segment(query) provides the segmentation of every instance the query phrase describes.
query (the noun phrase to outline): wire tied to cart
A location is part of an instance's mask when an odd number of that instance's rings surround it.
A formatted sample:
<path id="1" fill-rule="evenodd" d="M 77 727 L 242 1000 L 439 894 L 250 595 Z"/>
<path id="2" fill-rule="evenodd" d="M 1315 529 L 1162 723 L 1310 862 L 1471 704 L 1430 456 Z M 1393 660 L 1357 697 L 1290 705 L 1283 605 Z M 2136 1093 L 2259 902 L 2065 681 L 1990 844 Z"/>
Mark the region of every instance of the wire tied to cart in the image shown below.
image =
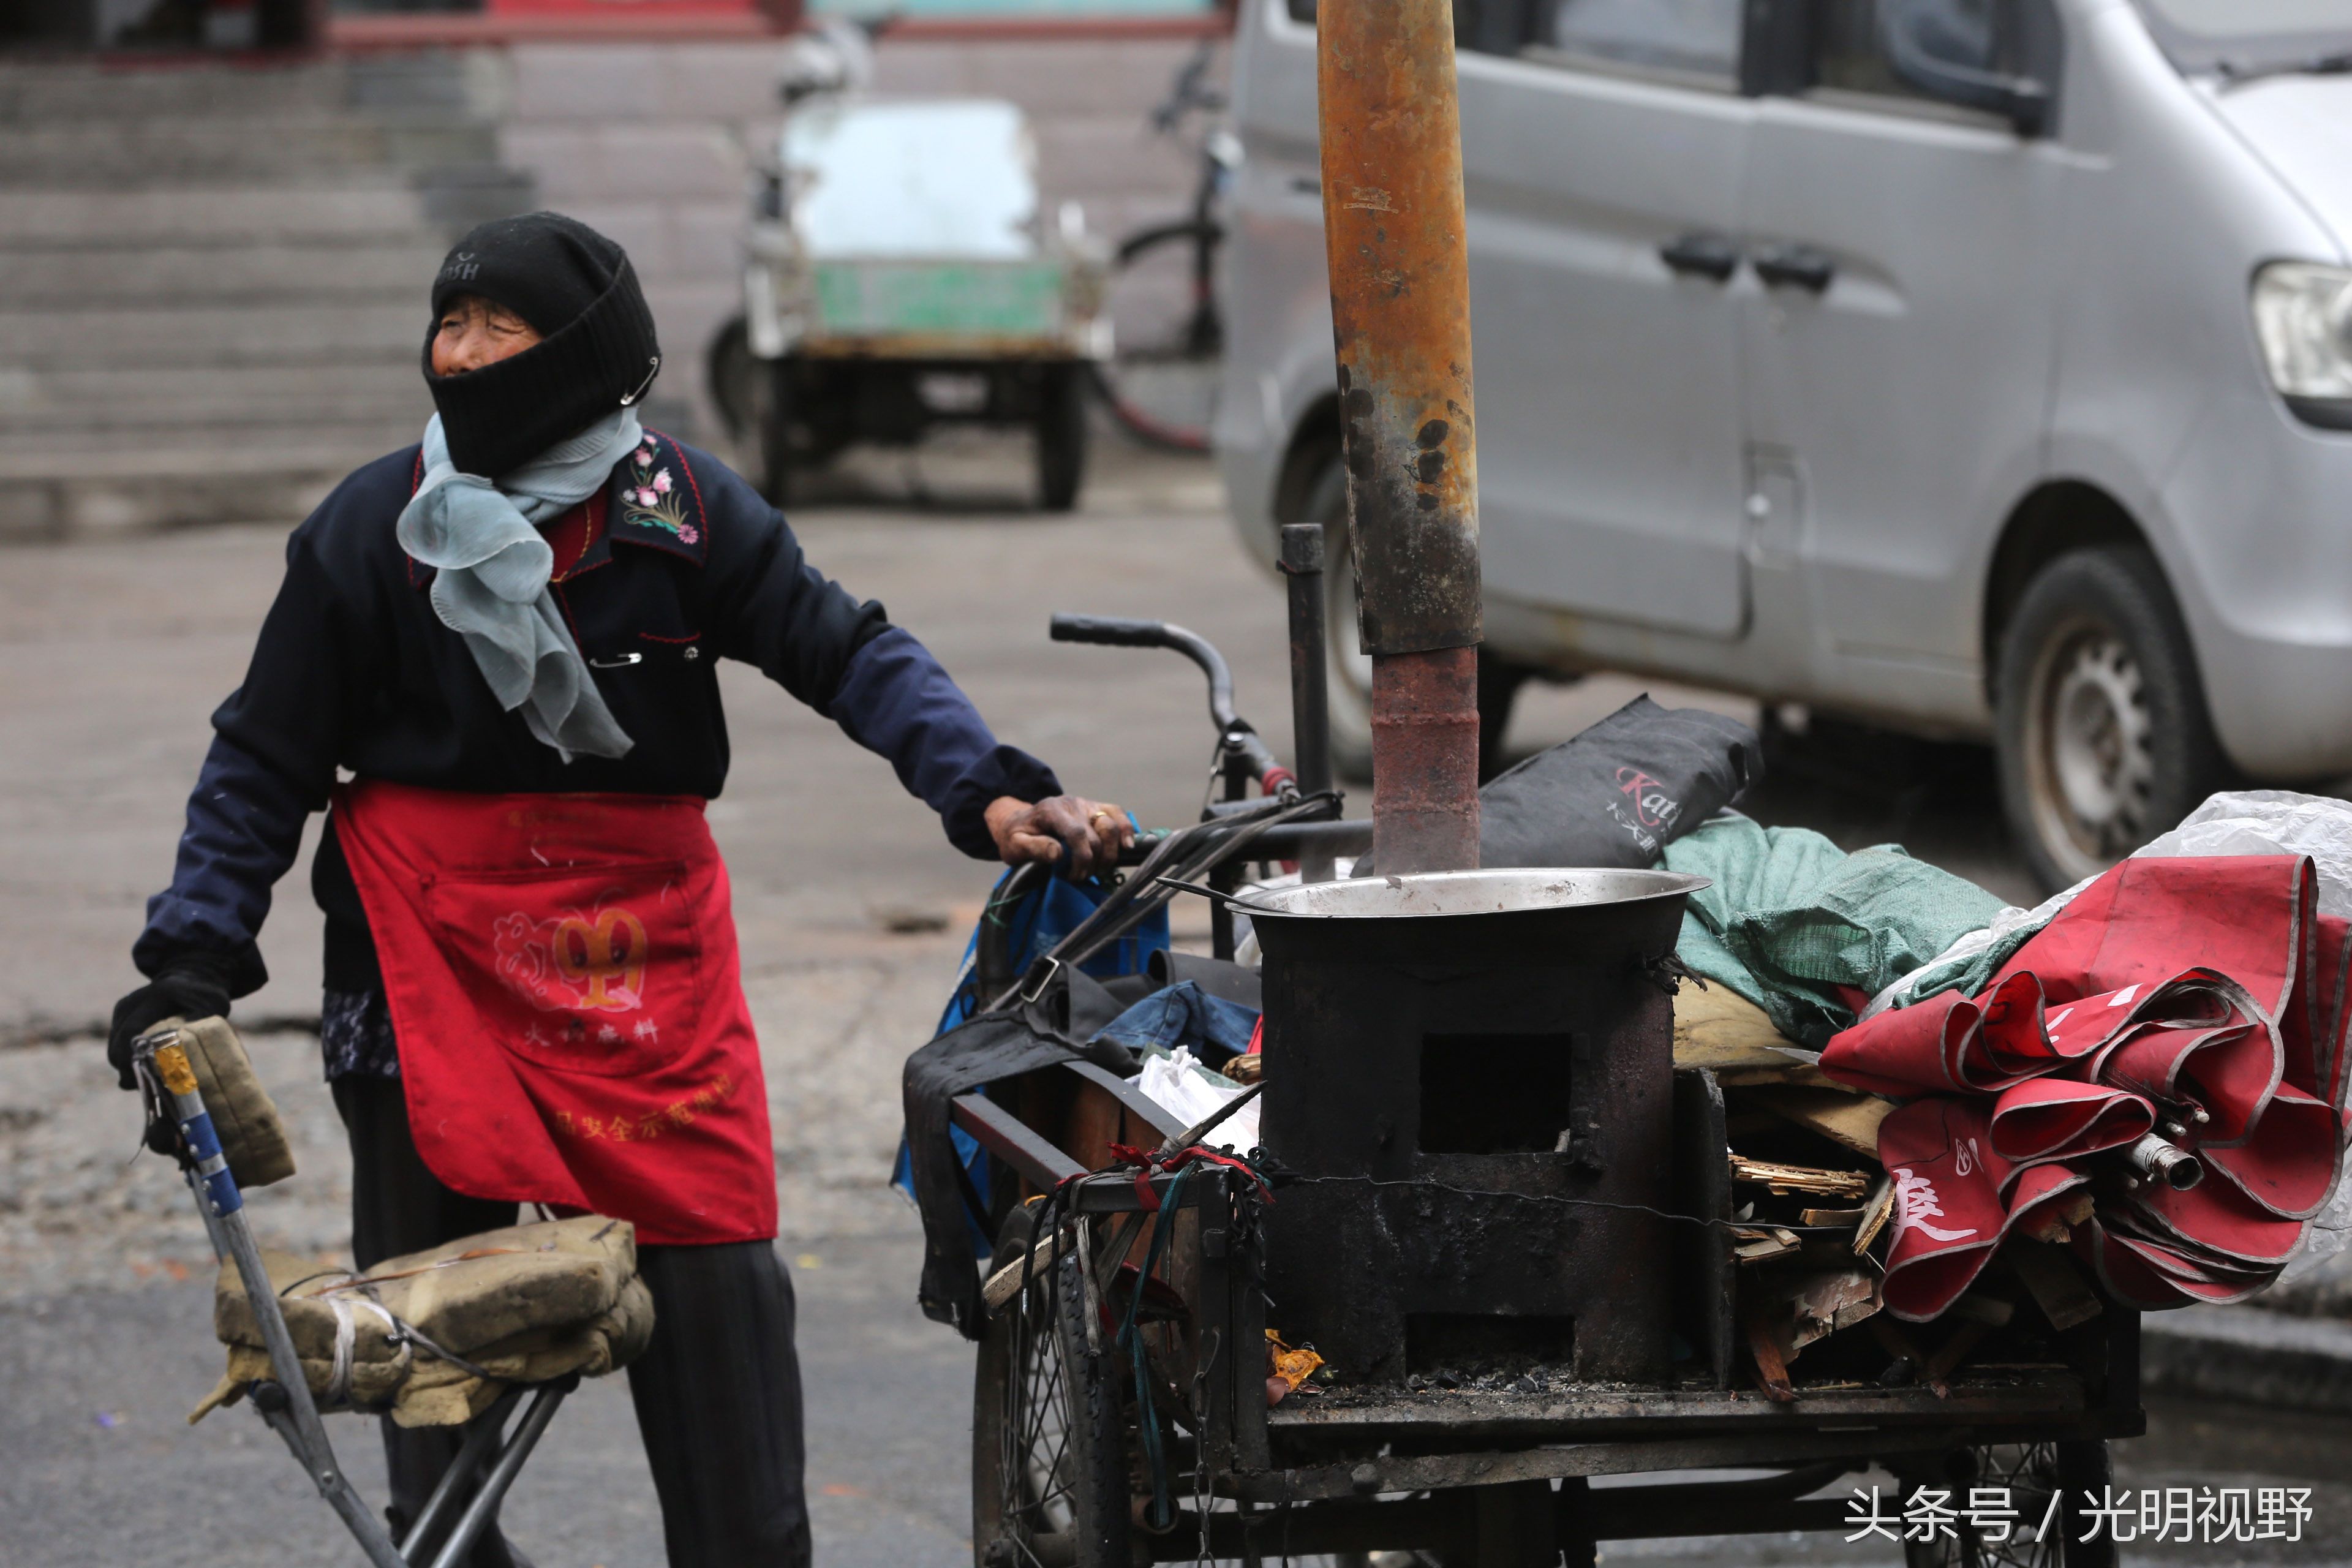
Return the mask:
<path id="1" fill-rule="evenodd" d="M 1204 1145 L 1195 1140 L 1246 1099 L 1238 1096 L 1217 1116 L 1150 1151 L 1125 1144 L 1111 1144 L 1110 1153 L 1117 1164 L 1132 1167 L 1139 1203 L 1152 1231 L 1144 1259 L 1137 1275 L 1115 1342 L 1128 1352 L 1137 1397 L 1143 1449 L 1153 1489 L 1144 1522 L 1154 1532 L 1171 1529 L 1176 1518 L 1167 1459 L 1146 1348 L 1139 1329 L 1139 1319 L 1152 1279 L 1162 1264 L 1175 1227 L 1172 1214 L 1181 1210 L 1184 1189 L 1193 1175 L 1208 1165 L 1239 1173 L 1248 1185 L 1240 1190 L 1244 1199 L 1270 1205 L 1274 1200 L 1270 1183 L 1251 1158 Z M 1164 1194 L 1154 1190 L 1151 1180 L 1155 1174 L 1171 1174 Z"/>

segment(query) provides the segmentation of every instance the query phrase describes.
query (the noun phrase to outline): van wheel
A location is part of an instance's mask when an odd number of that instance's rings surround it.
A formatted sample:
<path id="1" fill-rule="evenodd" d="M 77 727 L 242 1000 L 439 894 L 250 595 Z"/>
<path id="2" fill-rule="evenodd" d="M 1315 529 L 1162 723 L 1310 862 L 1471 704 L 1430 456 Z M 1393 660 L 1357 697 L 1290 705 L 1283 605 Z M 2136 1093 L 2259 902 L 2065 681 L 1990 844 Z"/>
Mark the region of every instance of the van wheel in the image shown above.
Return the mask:
<path id="1" fill-rule="evenodd" d="M 1371 659 L 1360 648 L 1356 587 L 1349 534 L 1344 470 L 1334 456 L 1309 488 L 1300 521 L 1322 523 L 1325 540 L 1326 635 L 1331 761 L 1336 773 L 1342 779 L 1360 784 L 1370 782 L 1372 768 L 1370 714 Z"/>
<path id="2" fill-rule="evenodd" d="M 2186 626 L 2156 560 L 2143 548 L 2108 546 L 2074 551 L 2050 563 L 2030 582 L 2000 638 L 1995 675 L 1999 764 L 2004 807 L 2030 869 L 2052 891 L 2096 874 L 2177 822 L 2226 780 L 2228 767 L 2213 733 Z"/>
<path id="3" fill-rule="evenodd" d="M 1325 535 L 1326 627 L 1330 744 L 1334 770 L 1341 779 L 1363 785 L 1373 778 L 1370 715 L 1371 658 L 1361 651 L 1346 502 L 1345 472 L 1335 458 L 1322 471 L 1308 492 L 1303 521 L 1322 523 Z M 1477 670 L 1477 699 L 1481 719 L 1479 775 L 1482 784 L 1503 769 L 1502 743 L 1518 693 L 1533 672 L 1494 657 L 1481 645 Z"/>

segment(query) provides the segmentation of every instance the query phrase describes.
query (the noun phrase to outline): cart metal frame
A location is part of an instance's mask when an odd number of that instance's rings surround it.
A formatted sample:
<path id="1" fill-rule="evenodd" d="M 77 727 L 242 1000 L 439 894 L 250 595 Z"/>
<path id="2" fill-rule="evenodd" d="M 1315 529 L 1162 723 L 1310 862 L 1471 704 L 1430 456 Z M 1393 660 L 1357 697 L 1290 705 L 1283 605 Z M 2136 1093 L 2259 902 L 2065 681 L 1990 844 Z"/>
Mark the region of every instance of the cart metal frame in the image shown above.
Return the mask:
<path id="1" fill-rule="evenodd" d="M 141 1037 L 133 1046 L 136 1070 L 170 1113 L 184 1173 L 218 1260 L 234 1261 L 267 1346 L 275 1378 L 255 1383 L 248 1391 L 256 1412 L 278 1435 L 376 1568 L 457 1568 L 481 1536 L 565 1398 L 578 1385 L 576 1375 L 531 1387 L 512 1387 L 467 1426 L 459 1452 L 407 1531 L 397 1540 L 368 1507 L 336 1458 L 245 1210 L 244 1197 L 231 1172 L 188 1058 L 171 1029 Z"/>
<path id="2" fill-rule="evenodd" d="M 2141 1434 L 2137 1314 L 2115 1306 L 2071 1333 L 2067 1368 L 1954 1381 L 1948 1396 L 1923 1386 L 1807 1391 L 1792 1405 L 1737 1386 L 1728 1335 L 1706 1358 L 1714 1387 L 1571 1386 L 1540 1399 L 1457 1392 L 1357 1391 L 1265 1406 L 1262 1366 L 1200 1347 L 1261 1345 L 1268 1321 L 1249 1234 L 1223 1224 L 1238 1177 L 1202 1170 L 1174 1195 L 1199 1220 L 1176 1230 L 1168 1273 L 1196 1280 L 1183 1332 L 1205 1407 L 1193 1413 L 1210 1493 L 1238 1507 L 1210 1516 L 1206 1554 L 1254 1563 L 1261 1557 L 1424 1547 L 1483 1568 L 1555 1563 L 1557 1552 L 1623 1539 L 1853 1528 L 1848 1502 L 1804 1496 L 1844 1476 L 1879 1466 L 1902 1477 L 1937 1474 L 1947 1455 L 1999 1445 L 2089 1444 Z M 1089 1062 L 1072 1062 L 951 1103 L 951 1119 L 1029 1192 L 1071 1184 L 1064 1203 L 1071 1217 L 1129 1215 L 1144 1206 L 1133 1168 L 1091 1172 L 1020 1113 L 1022 1101 L 1102 1096 L 1122 1115 L 1170 1138 L 1185 1131 L 1125 1080 Z M 1747 1468 L 1781 1470 L 1760 1479 L 1590 1490 L 1593 1477 Z M 1191 1515 L 1166 1535 L 1137 1534 L 1161 1562 L 1193 1562 L 1204 1546 Z M 1142 1180 L 1164 1199 L 1174 1180 L 1156 1173 Z M 2068 1563 L 2113 1559 L 2076 1549 Z"/>

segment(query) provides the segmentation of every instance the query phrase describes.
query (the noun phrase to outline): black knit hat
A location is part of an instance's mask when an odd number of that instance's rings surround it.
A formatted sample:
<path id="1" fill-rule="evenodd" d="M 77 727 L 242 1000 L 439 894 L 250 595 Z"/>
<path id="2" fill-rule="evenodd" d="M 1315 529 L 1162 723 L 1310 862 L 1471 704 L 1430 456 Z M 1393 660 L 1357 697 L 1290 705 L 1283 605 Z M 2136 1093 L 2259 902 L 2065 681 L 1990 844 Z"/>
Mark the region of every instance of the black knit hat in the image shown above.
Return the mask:
<path id="1" fill-rule="evenodd" d="M 641 400 L 661 364 L 654 321 L 623 247 L 586 226 L 562 215 L 542 212 L 482 224 L 461 239 L 446 258 L 432 289 L 433 319 L 425 345 L 425 371 L 454 464 L 461 472 L 493 478 L 508 473 L 621 405 Z M 542 342 L 503 361 L 446 377 L 432 373 L 432 342 L 446 301 L 464 294 L 478 295 L 516 312 L 541 334 Z"/>

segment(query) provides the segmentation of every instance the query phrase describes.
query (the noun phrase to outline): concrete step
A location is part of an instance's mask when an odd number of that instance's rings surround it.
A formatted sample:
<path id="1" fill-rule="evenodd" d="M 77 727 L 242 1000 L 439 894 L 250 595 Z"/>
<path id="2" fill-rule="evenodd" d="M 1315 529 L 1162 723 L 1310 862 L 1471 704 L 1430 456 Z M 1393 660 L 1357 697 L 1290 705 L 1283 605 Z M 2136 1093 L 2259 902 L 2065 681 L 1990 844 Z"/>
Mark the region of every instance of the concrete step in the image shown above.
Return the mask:
<path id="1" fill-rule="evenodd" d="M 291 117 L 161 117 L 117 121 L 91 120 L 30 125 L 0 125 L 0 189 L 126 189 L 335 181 L 355 169 L 425 170 L 448 163 L 491 162 L 497 155 L 496 130 L 486 123 L 401 124 L 371 121 L 345 113 Z"/>
<path id="2" fill-rule="evenodd" d="M 417 190 L 402 172 L 388 170 L 349 170 L 330 185 L 295 186 L 247 185 L 202 190 L 0 190 L 0 247 L 19 251 L 47 247 L 138 249 L 166 246 L 312 243 L 317 242 L 415 244 L 427 230 Z"/>
<path id="3" fill-rule="evenodd" d="M 336 364 L 377 359 L 413 360 L 420 350 L 425 310 L 421 303 L 402 304 L 147 307 L 115 310 L 64 309 L 42 311 L 0 310 L 0 365 L 37 371 L 226 365 Z"/>
<path id="4" fill-rule="evenodd" d="M 358 110 L 374 114 L 447 117 L 453 114 L 496 115 L 509 96 L 504 59 L 488 51 L 461 50 L 283 63 L 177 60 L 152 65 L 50 60 L 0 63 L 0 122 L 47 123 L 83 120 L 116 122 L 149 116 L 228 114 L 242 115 Z"/>
<path id="5" fill-rule="evenodd" d="M 215 110 L 247 113 L 337 110 L 347 106 L 351 94 L 347 75 L 330 62 L 249 65 L 226 62 L 128 64 L 25 59 L 0 65 L 0 120 L 29 123 L 77 119 L 117 120 L 142 114 L 199 114 Z"/>
<path id="6" fill-rule="evenodd" d="M 41 373 L 0 368 L 0 447 L 22 448 L 62 437 L 104 442 L 126 433 L 260 426 L 282 427 L 358 421 L 388 421 L 397 427 L 420 427 L 432 408 L 415 352 L 404 358 L 306 366 L 181 366 L 106 371 L 69 370 Z"/>
<path id="7" fill-rule="evenodd" d="M 98 306 L 372 303 L 413 305 L 422 314 L 445 249 L 436 235 L 402 241 L 390 237 L 353 244 L 322 240 L 142 247 L 72 246 L 11 251 L 0 237 L 0 299 L 14 306 Z"/>

